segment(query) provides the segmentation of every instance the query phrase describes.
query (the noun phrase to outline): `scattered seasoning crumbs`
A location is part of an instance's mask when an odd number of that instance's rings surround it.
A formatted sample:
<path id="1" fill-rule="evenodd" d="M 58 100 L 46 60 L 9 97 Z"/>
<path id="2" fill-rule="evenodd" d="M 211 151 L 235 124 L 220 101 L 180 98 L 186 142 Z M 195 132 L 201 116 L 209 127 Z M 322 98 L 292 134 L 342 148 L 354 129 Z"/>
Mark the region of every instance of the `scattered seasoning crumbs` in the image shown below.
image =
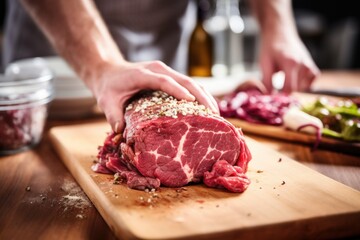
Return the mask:
<path id="1" fill-rule="evenodd" d="M 281 185 L 285 185 L 285 181 L 282 181 Z"/>
<path id="2" fill-rule="evenodd" d="M 144 192 L 150 195 L 147 196 L 149 197 L 145 197 L 141 196 L 139 197 L 140 203 L 140 204 L 144 206 L 148 206 L 149 208 L 153 208 L 158 201 L 160 197 L 159 196 L 157 192 L 156 194 L 156 190 L 155 188 L 149 189 L 147 188 L 143 190 L 145 191 Z"/>
<path id="3" fill-rule="evenodd" d="M 63 208 L 63 212 L 71 212 L 75 210 L 79 211 L 78 215 L 79 214 L 85 217 L 84 213 L 86 209 L 92 207 L 92 205 L 90 201 L 82 190 L 75 182 L 68 180 L 65 179 L 61 187 L 59 188 L 65 193 L 61 198 L 60 202 L 59 203 Z"/>
<path id="4" fill-rule="evenodd" d="M 30 185 L 29 187 L 28 185 L 25 189 L 26 191 L 30 191 L 31 189 Z"/>
<path id="5" fill-rule="evenodd" d="M 179 203 L 183 203 L 185 199 L 189 199 L 190 197 L 185 187 L 180 187 L 182 188 L 177 188 L 169 190 L 169 192 L 164 193 L 159 189 L 152 188 L 146 189 L 143 190 L 142 196 L 138 196 L 135 201 L 139 206 L 146 207 L 152 209 L 156 209 L 159 204 L 168 204 L 172 202 L 173 201 L 175 201 Z M 203 200 L 198 200 L 198 201 L 194 199 L 193 201 L 201 203 L 206 202 Z"/>
<path id="6" fill-rule="evenodd" d="M 177 193 L 182 193 L 183 191 L 187 191 L 187 188 L 183 187 L 179 188 L 175 190 Z"/>
<path id="7" fill-rule="evenodd" d="M 120 175 L 119 173 L 115 173 L 114 175 L 113 184 L 117 184 L 117 185 L 123 182 L 123 180 Z"/>
<path id="8" fill-rule="evenodd" d="M 282 158 L 280 158 L 279 157 L 278 162 L 281 162 L 282 160 Z"/>
<path id="9" fill-rule="evenodd" d="M 261 170 L 257 170 L 257 173 L 263 173 L 265 171 Z"/>

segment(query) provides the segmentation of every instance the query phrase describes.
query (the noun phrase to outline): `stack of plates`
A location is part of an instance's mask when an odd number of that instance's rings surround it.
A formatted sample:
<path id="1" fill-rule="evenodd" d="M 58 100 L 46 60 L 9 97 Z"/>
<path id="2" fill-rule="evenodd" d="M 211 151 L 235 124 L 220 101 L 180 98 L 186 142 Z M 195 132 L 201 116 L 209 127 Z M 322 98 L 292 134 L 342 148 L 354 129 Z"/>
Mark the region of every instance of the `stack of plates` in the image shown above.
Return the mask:
<path id="1" fill-rule="evenodd" d="M 91 91 L 85 86 L 84 82 L 80 79 L 66 62 L 60 57 L 55 56 L 53 57 L 48 57 L 25 59 L 20 60 L 13 63 L 8 66 L 7 70 L 12 68 L 13 70 L 15 65 L 20 69 L 24 68 L 31 69 L 31 66 L 38 66 L 40 61 L 51 70 L 54 76 L 53 82 L 54 90 L 54 98 L 50 105 L 49 112 L 49 117 L 56 119 L 69 119 L 86 117 L 94 114 L 96 107 L 96 101 Z"/>

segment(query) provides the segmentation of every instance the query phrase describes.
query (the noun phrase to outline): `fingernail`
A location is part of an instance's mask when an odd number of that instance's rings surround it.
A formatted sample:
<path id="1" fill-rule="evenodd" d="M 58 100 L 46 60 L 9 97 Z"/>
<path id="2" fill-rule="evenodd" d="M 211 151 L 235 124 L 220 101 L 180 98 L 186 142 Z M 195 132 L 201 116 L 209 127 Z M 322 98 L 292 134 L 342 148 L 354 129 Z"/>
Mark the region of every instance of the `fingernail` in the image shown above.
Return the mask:
<path id="1" fill-rule="evenodd" d="M 187 96 L 188 100 L 193 101 L 197 100 L 196 99 L 189 91 L 187 94 Z"/>
<path id="2" fill-rule="evenodd" d="M 115 124 L 114 130 L 116 133 L 120 133 L 121 130 L 121 126 L 119 121 L 118 120 Z"/>
<path id="3" fill-rule="evenodd" d="M 213 109 L 214 113 L 220 114 L 219 109 L 217 107 L 213 106 Z"/>

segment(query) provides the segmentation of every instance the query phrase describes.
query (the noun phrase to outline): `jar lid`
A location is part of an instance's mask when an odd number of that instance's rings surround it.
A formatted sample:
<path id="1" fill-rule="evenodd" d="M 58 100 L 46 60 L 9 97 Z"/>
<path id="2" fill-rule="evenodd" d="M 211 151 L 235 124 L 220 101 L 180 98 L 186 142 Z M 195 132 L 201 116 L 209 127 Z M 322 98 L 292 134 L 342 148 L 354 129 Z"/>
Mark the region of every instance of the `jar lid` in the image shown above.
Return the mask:
<path id="1" fill-rule="evenodd" d="M 53 74 L 42 59 L 34 58 L 32 64 L 28 64 L 14 63 L 9 65 L 6 69 L 5 74 L 0 76 L 0 110 L 4 110 L 13 109 L 15 105 L 17 108 L 28 107 L 29 105 L 46 103 L 52 100 L 53 96 L 53 83 L 52 85 Z"/>

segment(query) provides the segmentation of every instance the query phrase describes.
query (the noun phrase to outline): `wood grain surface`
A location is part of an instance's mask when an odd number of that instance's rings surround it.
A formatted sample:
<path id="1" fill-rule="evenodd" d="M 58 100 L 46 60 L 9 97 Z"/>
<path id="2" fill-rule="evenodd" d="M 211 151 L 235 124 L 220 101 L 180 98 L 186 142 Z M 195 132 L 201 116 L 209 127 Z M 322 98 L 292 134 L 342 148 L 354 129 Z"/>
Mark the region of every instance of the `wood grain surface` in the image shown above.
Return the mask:
<path id="1" fill-rule="evenodd" d="M 239 119 L 232 118 L 227 119 L 234 125 L 242 129 L 245 134 L 254 134 L 274 138 L 292 142 L 297 143 L 305 144 L 313 148 L 317 140 L 315 135 L 289 130 L 282 126 L 273 126 L 261 124 L 256 124 L 247 122 Z M 360 142 L 353 142 L 343 141 L 336 139 L 328 137 L 322 136 L 318 147 L 332 151 L 346 153 L 355 155 L 360 157 Z"/>
<path id="2" fill-rule="evenodd" d="M 58 157 L 51 144 L 46 130 L 44 137 L 39 145 L 27 151 L 7 156 L 0 157 L 0 240 L 43 239 L 49 240 L 68 239 L 82 239 L 86 240 L 97 239 L 115 240 L 116 238 L 104 220 L 62 162 Z M 83 122 L 79 121 L 66 121 L 59 123 L 50 123 L 48 127 L 58 124 L 62 125 Z M 73 201 L 66 196 L 73 197 Z M 87 120 L 88 123 L 94 120 Z"/>
<path id="3" fill-rule="evenodd" d="M 75 126 L 55 127 L 50 132 L 51 140 L 64 163 L 99 211 L 116 236 L 127 239 L 181 239 L 186 238 L 203 239 L 226 238 L 230 239 L 251 238 L 324 238 L 360 235 L 360 192 L 348 187 L 325 176 L 247 137 L 247 142 L 254 158 L 250 163 L 248 174 L 252 182 L 248 190 L 242 194 L 235 194 L 219 189 L 211 189 L 199 184 L 177 189 L 167 188 L 162 188 L 154 193 L 129 189 L 122 184 L 118 185 L 113 184 L 111 175 L 95 174 L 90 169 L 97 151 L 97 146 L 101 145 L 109 126 L 105 123 L 95 123 Z"/>
<path id="4" fill-rule="evenodd" d="M 101 239 L 105 240 L 124 239 L 125 236 L 115 236 L 113 231 L 104 220 L 95 207 L 91 203 L 77 183 L 54 149 L 49 139 L 49 129 L 53 127 L 92 123 L 106 120 L 102 115 L 97 114 L 88 118 L 63 120 L 57 119 L 49 119 L 42 139 L 39 145 L 27 151 L 13 155 L 0 157 L 0 239 L 37 239 L 56 240 L 60 239 L 79 240 L 93 240 Z M 265 146 L 284 155 L 354 189 L 360 191 L 360 156 L 341 153 L 322 148 L 312 152 L 311 146 L 277 138 L 247 133 L 247 135 Z M 314 86 L 323 87 L 359 87 L 360 71 L 324 71 L 320 77 L 314 82 Z M 360 235 L 357 231 L 346 238 L 347 234 L 338 226 L 327 232 L 333 236 L 326 238 L 349 239 L 359 239 Z M 66 202 L 64 197 L 70 194 L 76 197 L 83 197 L 86 208 Z M 260 232 L 272 237 L 273 232 L 281 231 L 280 226 L 269 225 L 263 227 Z M 314 228 L 329 229 L 329 224 L 316 222 L 316 226 L 310 223 L 305 231 L 310 231 Z M 351 217 L 341 220 L 348 222 L 348 227 L 359 229 L 358 222 Z M 317 238 L 309 233 L 306 238 L 303 232 L 299 236 L 293 238 L 312 239 Z M 283 231 L 287 231 L 298 223 L 283 224 Z M 243 239 L 261 239 L 250 235 L 245 236 L 246 229 L 244 229 Z M 195 203 L 199 208 L 197 212 L 201 214 L 201 201 Z M 193 225 L 201 227 L 202 222 L 194 222 Z M 237 232 L 236 236 L 229 234 L 228 238 L 233 239 L 237 237 Z M 311 203 L 306 202 L 302 208 L 306 208 Z M 252 184 L 249 189 L 253 188 L 256 184 Z M 222 236 L 217 239 L 227 239 Z M 268 203 L 264 198 L 264 204 Z M 218 223 L 223 219 L 219 218 Z M 248 230 L 253 232 L 253 228 Z"/>
<path id="5" fill-rule="evenodd" d="M 291 130 L 287 129 L 283 126 L 274 126 L 270 125 L 262 124 L 251 123 L 237 118 L 227 118 L 231 123 L 243 130 L 245 134 L 254 134 L 267 137 L 289 141 L 296 143 L 305 144 L 310 146 L 314 146 L 317 140 L 315 135 L 305 133 Z M 351 154 L 356 156 L 360 156 L 360 142 L 356 142 L 346 141 L 325 136 L 322 136 L 319 147 L 327 150 Z M 301 103 L 305 105 L 313 103 L 317 99 L 321 97 L 325 97 L 332 100 L 337 101 L 345 98 L 323 95 L 319 94 L 297 93 L 293 93 L 293 96 Z"/>

